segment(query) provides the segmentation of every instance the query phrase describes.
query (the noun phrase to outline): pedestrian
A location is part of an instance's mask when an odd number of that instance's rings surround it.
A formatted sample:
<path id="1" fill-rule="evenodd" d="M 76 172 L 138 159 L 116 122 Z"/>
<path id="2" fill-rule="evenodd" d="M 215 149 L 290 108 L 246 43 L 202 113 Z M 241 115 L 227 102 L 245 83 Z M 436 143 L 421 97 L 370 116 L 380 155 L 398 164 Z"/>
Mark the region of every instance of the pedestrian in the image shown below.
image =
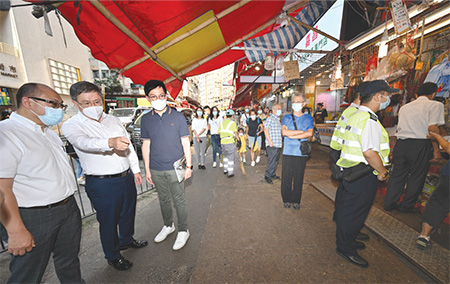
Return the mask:
<path id="1" fill-rule="evenodd" d="M 240 123 L 239 127 L 243 128 L 246 132 L 247 126 L 247 122 L 250 116 L 250 110 L 249 106 L 246 106 L 243 113 L 241 115 L 240 119 Z"/>
<path id="2" fill-rule="evenodd" d="M 301 141 L 305 141 L 313 135 L 313 119 L 310 115 L 302 113 L 302 109 L 305 105 L 306 98 L 304 94 L 295 91 L 292 97 L 292 113 L 288 115 L 284 115 L 282 122 L 282 134 L 284 137 L 284 143 L 282 165 L 281 192 L 284 208 L 290 208 L 292 203 L 292 205 L 295 210 L 299 210 L 301 200 L 304 174 L 306 166 L 307 155 L 300 150 Z"/>
<path id="3" fill-rule="evenodd" d="M 10 119 L 0 122 L 0 191 L 5 200 L 1 209 L 0 220 L 8 232 L 8 251 L 11 255 L 9 283 L 40 283 L 45 271 L 51 255 L 53 255 L 54 265 L 57 276 L 61 283 L 85 283 L 81 276 L 79 255 L 81 234 L 81 215 L 73 194 L 77 188 L 76 181 L 67 155 L 63 148 L 63 143 L 56 133 L 48 128 L 61 122 L 66 108 L 59 94 L 46 85 L 37 83 L 27 83 L 20 87 L 16 95 L 17 111 L 11 114 Z"/>
<path id="4" fill-rule="evenodd" d="M 373 203 L 378 187 L 378 181 L 385 181 L 390 173 L 385 167 L 389 161 L 389 135 L 378 119 L 376 112 L 387 107 L 389 103 L 389 96 L 393 93 L 398 92 L 398 89 L 393 89 L 383 80 L 368 81 L 360 91 L 361 107 L 350 117 L 344 133 L 341 154 L 337 165 L 343 168 L 344 177 L 339 184 L 341 196 L 335 203 L 336 228 L 336 252 L 353 264 L 363 267 L 368 267 L 369 263 L 356 252 L 365 248 L 364 243 L 356 241 L 357 236 L 364 224 L 366 218 Z"/>
<path id="5" fill-rule="evenodd" d="M 239 157 L 241 162 L 246 163 L 246 150 L 248 137 L 245 135 L 244 130 L 243 128 L 238 128 L 238 134 L 240 142 L 240 146 L 238 149 Z"/>
<path id="6" fill-rule="evenodd" d="M 260 146 L 261 154 L 266 155 L 267 155 L 266 148 L 266 144 L 265 131 L 262 131 L 260 135 L 261 137 L 261 144 Z M 262 121 L 263 127 L 267 117 L 268 117 L 266 112 L 263 112 L 262 108 L 260 106 L 257 111 L 257 117 Z"/>
<path id="7" fill-rule="evenodd" d="M 148 100 L 150 101 L 154 109 L 142 117 L 141 124 L 141 136 L 143 140 L 142 149 L 147 181 L 156 186 L 164 224 L 161 230 L 153 240 L 157 243 L 164 241 L 169 235 L 175 231 L 175 226 L 173 221 L 172 202 L 176 210 L 177 216 L 178 233 L 177 237 L 173 246 L 173 250 L 179 250 L 184 247 L 190 237 L 190 233 L 188 227 L 188 216 L 185 195 L 185 181 L 191 177 L 192 173 L 192 168 L 189 135 L 189 130 L 184 115 L 167 106 L 167 90 L 163 82 L 158 80 L 150 80 L 144 85 L 144 90 Z M 186 164 L 186 168 L 184 175 L 174 168 L 174 163 L 178 164 L 182 162 L 184 157 Z"/>
<path id="8" fill-rule="evenodd" d="M 257 113 L 253 108 L 250 112 L 250 117 L 247 121 L 247 125 L 246 134 L 248 136 L 249 144 L 251 148 L 251 166 L 255 166 L 255 162 L 258 163 L 260 162 L 261 148 L 261 135 L 264 131 L 264 126 L 261 119 L 257 117 Z M 256 161 L 255 158 L 255 152 L 256 154 Z"/>
<path id="9" fill-rule="evenodd" d="M 208 125 L 211 113 L 211 109 L 208 105 L 204 107 L 203 106 L 204 116 L 205 120 L 206 119 Z M 205 155 L 206 157 L 206 153 L 211 145 L 211 136 L 210 131 L 211 130 L 207 129 L 206 138 L 207 136 L 205 151 Z"/>
<path id="10" fill-rule="evenodd" d="M 349 92 L 349 99 L 351 103 L 342 113 L 335 127 L 333 135 L 331 140 L 330 147 L 332 148 L 330 154 L 330 160 L 332 164 L 332 170 L 340 171 L 340 167 L 336 165 L 336 163 L 340 156 L 342 147 L 344 133 L 349 119 L 359 108 L 360 104 L 360 98 L 359 93 L 362 88 L 368 83 L 363 82 L 356 87 L 352 87 Z M 357 241 L 367 241 L 371 238 L 366 233 L 359 232 L 356 238 Z M 335 207 L 342 194 L 342 187 L 338 187 L 335 198 Z M 333 214 L 333 221 L 336 221 L 335 211 Z M 339 173 L 335 173 L 336 175 Z"/>
<path id="11" fill-rule="evenodd" d="M 323 107 L 323 103 L 321 102 L 320 101 L 317 105 L 317 107 L 314 113 L 314 121 L 316 124 L 320 124 L 325 123 L 326 119 L 328 115 L 327 110 Z"/>
<path id="12" fill-rule="evenodd" d="M 96 216 L 100 225 L 99 229 L 101 242 L 104 254 L 108 264 L 119 270 L 127 270 L 132 267 L 132 262 L 126 259 L 121 255 L 120 251 L 129 248 L 141 248 L 146 246 L 148 242 L 144 240 L 138 241 L 134 239 L 137 190 L 135 183 L 139 185 L 142 183 L 138 158 L 132 145 L 127 137 L 127 132 L 118 118 L 103 112 L 103 101 L 100 88 L 91 82 L 83 81 L 73 84 L 70 88 L 70 94 L 73 104 L 80 111 L 64 123 L 62 127 L 63 133 L 74 148 L 79 158 L 85 173 L 85 190 L 96 211 Z"/>
<path id="13" fill-rule="evenodd" d="M 200 106 L 196 110 L 192 123 L 192 127 L 194 146 L 198 167 L 198 169 L 206 169 L 205 162 L 205 154 L 207 135 L 208 128 L 207 121 L 203 115 L 203 110 Z"/>
<path id="14" fill-rule="evenodd" d="M 235 137 L 238 137 L 237 129 L 237 125 L 232 119 L 234 112 L 231 108 L 226 111 L 226 118 L 221 124 L 219 128 L 219 132 L 221 140 L 222 149 L 224 157 L 224 174 L 229 178 L 234 177 L 234 169 L 235 147 Z"/>
<path id="15" fill-rule="evenodd" d="M 439 228 L 442 221 L 450 210 L 449 196 L 450 192 L 450 185 L 449 181 L 450 171 L 450 161 L 447 161 L 441 171 L 439 182 L 428 201 L 427 201 L 422 219 L 422 230 L 416 241 L 419 248 L 429 248 L 431 244 L 430 236 L 433 229 Z M 428 137 L 431 139 L 436 139 L 439 144 L 446 152 L 450 154 L 450 142 L 446 140 L 440 135 L 430 131 Z"/>
<path id="16" fill-rule="evenodd" d="M 211 138 L 213 153 L 213 167 L 214 169 L 217 165 L 217 155 L 221 156 L 222 154 L 222 149 L 220 143 L 220 136 L 218 131 L 221 123 L 223 120 L 221 116 L 219 115 L 219 111 L 217 107 L 215 106 L 213 107 L 212 108 L 212 112 L 209 118 L 208 127 L 209 130 L 211 134 Z M 219 161 L 219 167 L 223 167 L 223 163 Z"/>
<path id="17" fill-rule="evenodd" d="M 397 136 L 397 141 L 393 151 L 393 170 L 389 180 L 385 197 L 384 210 L 389 211 L 396 209 L 404 213 L 414 213 L 419 211 L 414 207 L 421 192 L 422 192 L 428 170 L 433 154 L 433 146 L 431 141 L 426 137 L 429 131 L 439 133 L 439 125 L 445 124 L 444 115 L 444 104 L 433 100 L 438 88 L 435 83 L 428 82 L 419 87 L 416 100 L 401 107 L 399 113 L 399 119 L 396 136 Z M 397 205 L 404 190 L 405 190 L 405 196 L 401 202 Z M 438 152 L 435 157 L 441 156 Z M 436 143 L 435 149 L 439 149 Z"/>
<path id="18" fill-rule="evenodd" d="M 265 179 L 268 184 L 273 184 L 273 179 L 280 179 L 280 177 L 276 175 L 276 171 L 278 166 L 282 145 L 282 139 L 280 117 L 282 113 L 280 104 L 275 104 L 272 106 L 273 114 L 267 118 L 264 127 L 265 136 L 266 140 L 268 159 L 265 174 Z"/>

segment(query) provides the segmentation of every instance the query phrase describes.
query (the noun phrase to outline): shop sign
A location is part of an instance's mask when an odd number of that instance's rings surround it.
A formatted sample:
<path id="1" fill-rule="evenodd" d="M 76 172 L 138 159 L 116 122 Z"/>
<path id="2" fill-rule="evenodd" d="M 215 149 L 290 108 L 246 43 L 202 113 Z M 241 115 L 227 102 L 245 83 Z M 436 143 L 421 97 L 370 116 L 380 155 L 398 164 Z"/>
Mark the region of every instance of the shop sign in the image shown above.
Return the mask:
<path id="1" fill-rule="evenodd" d="M 4 63 L 0 63 L 0 75 L 13 78 L 18 78 L 17 69 L 16 67 L 12 65 L 7 66 L 6 67 Z"/>
<path id="2" fill-rule="evenodd" d="M 314 26 L 316 28 L 336 38 L 340 37 L 341 28 L 344 3 L 344 0 L 337 0 L 331 7 Z M 317 51 L 319 50 L 330 51 L 336 49 L 339 45 L 335 42 L 313 31 L 309 31 L 307 35 L 294 47 L 297 49 L 305 49 Z M 298 58 L 299 70 L 300 72 L 326 55 L 327 54 L 299 53 Z"/>
<path id="3" fill-rule="evenodd" d="M 293 79 L 299 79 L 300 77 L 300 75 L 298 61 L 291 60 L 293 61 L 285 61 L 284 64 L 284 76 L 287 83 Z"/>
<path id="4" fill-rule="evenodd" d="M 389 8 L 390 8 L 393 19 L 395 30 L 398 35 L 399 33 L 399 35 L 411 30 L 412 28 L 407 9 L 405 4 L 403 0 L 392 0 L 389 4 Z"/>

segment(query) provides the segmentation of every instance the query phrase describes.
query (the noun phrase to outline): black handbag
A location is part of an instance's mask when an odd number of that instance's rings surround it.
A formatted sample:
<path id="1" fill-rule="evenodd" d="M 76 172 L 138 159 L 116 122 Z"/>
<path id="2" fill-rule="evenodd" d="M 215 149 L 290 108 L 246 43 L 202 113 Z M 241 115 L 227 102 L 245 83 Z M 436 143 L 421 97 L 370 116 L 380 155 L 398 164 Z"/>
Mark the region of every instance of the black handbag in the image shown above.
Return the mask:
<path id="1" fill-rule="evenodd" d="M 300 150 L 302 154 L 308 156 L 312 151 L 312 143 L 309 141 L 301 141 L 301 139 L 297 139 L 300 141 Z M 293 121 L 295 129 L 296 130 L 298 130 L 296 123 L 295 118 L 293 114 L 291 114 L 292 116 Z"/>

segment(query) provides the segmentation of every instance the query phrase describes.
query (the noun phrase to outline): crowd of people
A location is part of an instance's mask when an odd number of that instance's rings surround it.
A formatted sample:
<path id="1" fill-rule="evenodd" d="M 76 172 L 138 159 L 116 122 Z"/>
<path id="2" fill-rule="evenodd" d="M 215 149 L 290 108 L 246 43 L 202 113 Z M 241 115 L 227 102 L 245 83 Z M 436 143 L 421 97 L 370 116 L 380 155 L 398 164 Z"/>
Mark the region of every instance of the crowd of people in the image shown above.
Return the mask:
<path id="1" fill-rule="evenodd" d="M 9 282 L 40 282 L 52 254 L 56 273 L 61 282 L 83 283 L 78 256 L 81 236 L 81 215 L 73 195 L 78 187 L 62 141 L 49 127 L 62 121 L 64 111 L 67 107 L 57 92 L 44 84 L 26 83 L 19 89 L 16 96 L 18 110 L 0 124 L 0 220 L 8 232 L 8 251 L 12 255 Z M 389 171 L 390 157 L 389 136 L 375 114 L 389 105 L 391 95 L 399 91 L 381 80 L 360 83 L 351 96 L 352 104 L 342 113 L 332 138 L 334 177 L 340 180 L 335 199 L 336 252 L 357 266 L 368 267 L 368 262 L 356 252 L 365 248 L 364 242 L 370 237 L 360 232 L 374 200 L 379 181 L 385 181 L 390 176 L 385 202 L 385 211 L 396 210 L 407 213 L 415 212 L 414 205 L 424 182 L 430 159 L 439 157 L 438 144 L 450 154 L 450 143 L 439 134 L 439 126 L 443 124 L 443 105 L 432 100 L 438 88 L 434 83 L 425 83 L 418 91 L 416 100 L 403 106 L 400 111 L 396 145 L 393 152 L 393 170 Z M 62 132 L 73 147 L 83 170 L 86 192 L 96 211 L 102 248 L 108 264 L 118 270 L 127 270 L 134 265 L 119 252 L 128 248 L 138 249 L 146 247 L 148 240 L 135 240 L 136 186 L 144 182 L 137 155 L 125 129 L 117 118 L 105 113 L 100 89 L 92 83 L 83 81 L 71 85 L 70 96 L 73 104 L 79 112 L 62 124 Z M 304 94 L 295 91 L 291 98 L 292 112 L 283 114 L 281 105 L 273 104 L 272 109 L 247 107 L 240 114 L 229 108 L 222 116 L 217 107 L 198 107 L 195 111 L 191 127 L 197 170 L 206 170 L 205 155 L 212 144 L 212 168 L 220 167 L 228 178 L 234 178 L 236 151 L 240 162 L 246 165 L 249 151 L 251 168 L 261 162 L 261 155 L 267 154 L 267 162 L 263 179 L 269 184 L 274 184 L 273 180 L 281 179 L 281 207 L 300 209 L 306 162 L 310 151 L 307 141 L 313 136 L 314 122 Z M 150 79 L 144 86 L 145 96 L 154 108 L 143 116 L 141 122 L 142 154 L 144 162 L 145 181 L 156 186 L 163 225 L 153 242 L 160 243 L 178 229 L 177 236 L 172 248 L 176 251 L 182 249 L 190 237 L 184 182 L 191 177 L 194 168 L 191 151 L 190 132 L 184 115 L 167 105 L 167 90 L 163 82 Z M 423 218 L 423 229 L 416 243 L 424 248 L 429 247 L 431 230 L 439 225 L 449 208 L 448 200 L 450 167 L 447 163 L 442 172 L 441 182 L 427 204 Z M 317 123 L 324 123 L 326 116 L 323 104 L 319 103 L 314 116 Z M 282 155 L 281 177 L 275 174 Z M 400 203 L 399 198 L 406 183 L 406 196 Z M 172 204 L 178 217 L 175 226 Z"/>

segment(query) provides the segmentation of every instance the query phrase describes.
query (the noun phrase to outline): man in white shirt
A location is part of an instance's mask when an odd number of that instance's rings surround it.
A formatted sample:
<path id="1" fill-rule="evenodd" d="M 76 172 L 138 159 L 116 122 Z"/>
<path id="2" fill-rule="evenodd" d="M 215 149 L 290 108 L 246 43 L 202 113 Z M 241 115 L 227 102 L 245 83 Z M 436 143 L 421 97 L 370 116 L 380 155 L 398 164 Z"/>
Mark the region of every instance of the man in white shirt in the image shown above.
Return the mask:
<path id="1" fill-rule="evenodd" d="M 62 127 L 63 133 L 73 146 L 80 159 L 86 180 L 85 190 L 97 213 L 97 219 L 100 224 L 100 237 L 104 253 L 108 263 L 118 270 L 128 270 L 133 264 L 121 255 L 119 251 L 129 248 L 141 248 L 147 245 L 147 241 L 138 241 L 133 238 L 137 195 L 135 183 L 139 185 L 142 183 L 138 158 L 132 145 L 127 137 L 127 133 L 117 117 L 103 113 L 103 102 L 100 89 L 90 82 L 82 81 L 71 86 L 70 91 L 71 99 L 79 113 L 65 122 Z"/>
<path id="2" fill-rule="evenodd" d="M 8 250 L 11 256 L 9 283 L 40 283 L 51 255 L 53 256 L 56 273 L 61 283 L 83 283 L 78 255 L 80 247 L 81 231 L 81 215 L 73 195 L 77 187 L 75 178 L 61 139 L 48 127 L 62 122 L 63 110 L 67 107 L 57 92 L 45 85 L 34 83 L 28 83 L 20 87 L 16 95 L 17 103 L 17 112 L 12 113 L 10 119 L 0 122 L 0 192 L 5 199 L 0 210 L 0 220 L 8 232 Z"/>
<path id="3" fill-rule="evenodd" d="M 390 179 L 388 183 L 384 206 L 385 210 L 390 211 L 396 209 L 404 213 L 411 213 L 418 212 L 415 206 L 418 196 L 422 192 L 431 159 L 433 158 L 433 150 L 432 141 L 426 138 L 429 131 L 439 133 L 438 125 L 444 125 L 444 106 L 441 102 L 432 101 L 437 91 L 437 84 L 428 82 L 422 85 L 418 90 L 416 100 L 407 104 L 400 108 L 399 115 L 399 121 L 396 135 L 398 139 L 393 151 L 393 171 Z M 400 204 L 397 204 L 405 188 L 406 183 L 406 189 L 405 196 Z M 437 144 L 434 148 L 438 149 Z M 440 155 L 437 152 L 435 156 Z"/>

